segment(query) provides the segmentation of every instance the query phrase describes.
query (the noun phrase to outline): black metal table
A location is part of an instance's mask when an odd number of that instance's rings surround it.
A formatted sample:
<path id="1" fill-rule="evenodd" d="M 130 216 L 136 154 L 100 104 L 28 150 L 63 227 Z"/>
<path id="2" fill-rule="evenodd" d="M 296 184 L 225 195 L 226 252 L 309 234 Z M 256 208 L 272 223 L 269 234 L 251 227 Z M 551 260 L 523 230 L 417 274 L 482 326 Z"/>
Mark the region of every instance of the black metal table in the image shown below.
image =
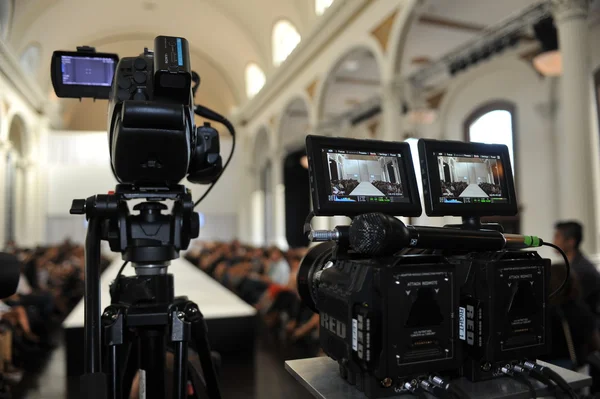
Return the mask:
<path id="1" fill-rule="evenodd" d="M 366 399 L 365 395 L 340 377 L 338 363 L 327 357 L 321 357 L 308 359 L 285 361 L 285 367 L 314 397 L 322 399 Z M 462 378 L 454 382 L 468 394 L 470 399 L 530 399 L 529 390 L 525 385 L 511 378 L 505 377 L 492 380 L 474 383 Z M 542 365 L 550 367 L 560 374 L 574 389 L 580 389 L 592 384 L 591 377 L 539 361 Z M 531 380 L 538 396 L 551 395 L 550 390 L 544 385 L 534 380 Z M 412 395 L 402 394 L 390 398 L 397 399 L 407 399 L 416 397 Z"/>

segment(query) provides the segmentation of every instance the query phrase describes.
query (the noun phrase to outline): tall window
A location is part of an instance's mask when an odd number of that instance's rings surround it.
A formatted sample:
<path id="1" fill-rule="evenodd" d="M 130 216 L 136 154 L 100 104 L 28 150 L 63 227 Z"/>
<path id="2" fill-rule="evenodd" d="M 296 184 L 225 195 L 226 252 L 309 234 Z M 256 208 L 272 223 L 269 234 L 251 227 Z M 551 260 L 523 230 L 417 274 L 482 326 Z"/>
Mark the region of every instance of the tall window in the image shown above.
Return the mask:
<path id="1" fill-rule="evenodd" d="M 515 129 L 516 125 L 515 118 L 515 104 L 503 101 L 495 101 L 477 108 L 465 121 L 464 125 L 465 141 L 485 143 L 488 144 L 503 144 L 507 145 L 509 152 L 513 174 L 515 177 L 515 187 L 518 195 L 518 179 L 516 178 L 515 157 L 516 153 L 515 148 Z M 498 222 L 502 224 L 506 233 L 519 233 L 520 229 L 520 216 L 514 217 L 481 218 L 483 222 Z"/>
<path id="2" fill-rule="evenodd" d="M 258 65 L 254 63 L 250 63 L 246 68 L 245 72 L 246 88 L 246 93 L 248 98 L 251 98 L 255 95 L 261 90 L 265 83 L 266 79 L 265 75 L 262 69 Z"/>
<path id="3" fill-rule="evenodd" d="M 326 9 L 330 7 L 334 0 L 315 0 L 315 11 L 316 15 L 320 16 L 321 15 L 326 11 Z"/>
<path id="4" fill-rule="evenodd" d="M 291 53 L 294 49 L 301 41 L 301 37 L 297 30 L 292 23 L 286 20 L 281 20 L 276 23 L 273 29 L 272 39 L 273 63 L 275 66 L 279 66 Z"/>

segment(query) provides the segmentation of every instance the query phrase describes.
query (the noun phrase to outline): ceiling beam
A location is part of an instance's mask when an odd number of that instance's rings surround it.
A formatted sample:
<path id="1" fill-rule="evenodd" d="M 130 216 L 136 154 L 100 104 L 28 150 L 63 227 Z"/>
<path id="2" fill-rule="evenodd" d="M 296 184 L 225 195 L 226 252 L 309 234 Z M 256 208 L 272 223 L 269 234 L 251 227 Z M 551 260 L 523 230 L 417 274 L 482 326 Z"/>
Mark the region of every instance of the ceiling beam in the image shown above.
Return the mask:
<path id="1" fill-rule="evenodd" d="M 437 16 L 433 15 L 423 14 L 418 19 L 419 23 L 447 29 L 460 30 L 473 33 L 478 33 L 482 32 L 486 27 L 483 25 L 472 23 L 458 21 Z"/>
<path id="2" fill-rule="evenodd" d="M 335 78 L 335 83 L 344 83 L 356 85 L 374 86 L 378 86 L 381 84 L 379 79 L 358 78 L 343 76 L 339 76 Z"/>

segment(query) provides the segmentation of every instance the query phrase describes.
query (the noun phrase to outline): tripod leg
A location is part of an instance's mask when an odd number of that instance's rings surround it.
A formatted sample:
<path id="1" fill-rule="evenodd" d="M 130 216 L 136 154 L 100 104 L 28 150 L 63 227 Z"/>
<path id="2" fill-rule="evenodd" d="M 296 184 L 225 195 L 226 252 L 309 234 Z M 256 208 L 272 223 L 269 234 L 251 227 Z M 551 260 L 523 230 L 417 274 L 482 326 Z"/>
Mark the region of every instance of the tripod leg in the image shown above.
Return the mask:
<path id="1" fill-rule="evenodd" d="M 197 305 L 193 302 L 189 302 L 185 307 L 185 315 L 192 325 L 192 338 L 195 342 L 206 383 L 207 391 L 209 398 L 214 399 L 221 399 L 220 389 L 216 373 L 212 359 L 211 354 L 207 328 L 204 318 Z"/>
<path id="2" fill-rule="evenodd" d="M 191 327 L 189 322 L 184 321 L 185 314 L 180 311 L 172 312 L 171 322 L 171 341 L 173 342 L 175 358 L 174 369 L 174 394 L 173 399 L 187 399 L 187 385 L 188 343 L 190 335 L 190 331 Z"/>
<path id="3" fill-rule="evenodd" d="M 108 365 L 110 372 L 110 397 L 116 399 L 123 399 L 121 372 L 118 357 L 118 347 L 124 343 L 124 313 L 121 308 L 114 306 L 109 306 L 102 315 L 102 321 L 104 325 L 104 333 L 105 342 L 108 347 Z"/>
<path id="4" fill-rule="evenodd" d="M 167 397 L 166 393 L 165 376 L 166 352 L 165 335 L 164 326 L 159 328 L 151 329 L 144 328 L 138 330 L 140 337 L 140 370 L 140 388 L 145 390 L 145 399 L 163 399 Z"/>

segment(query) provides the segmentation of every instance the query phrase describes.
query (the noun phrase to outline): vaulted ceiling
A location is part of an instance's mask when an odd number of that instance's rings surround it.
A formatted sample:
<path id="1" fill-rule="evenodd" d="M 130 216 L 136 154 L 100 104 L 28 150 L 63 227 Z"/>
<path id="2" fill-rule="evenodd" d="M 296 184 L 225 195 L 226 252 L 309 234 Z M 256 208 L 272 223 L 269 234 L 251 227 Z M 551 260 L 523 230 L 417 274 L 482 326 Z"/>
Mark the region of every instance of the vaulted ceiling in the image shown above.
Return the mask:
<path id="1" fill-rule="evenodd" d="M 317 19 L 314 0 L 14 0 L 0 0 L 0 32 L 19 58 L 31 45 L 39 47 L 39 63 L 35 78 L 43 89 L 52 97 L 49 70 L 49 64 L 52 51 L 73 49 L 81 44 L 95 46 L 98 51 L 115 52 L 122 56 L 134 56 L 142 52 L 144 47 L 152 48 L 154 36 L 159 35 L 183 36 L 189 40 L 192 66 L 201 76 L 202 82 L 196 100 L 225 114 L 246 101 L 244 71 L 249 62 L 255 62 L 266 72 L 267 78 L 275 68 L 271 61 L 271 34 L 274 24 L 282 18 L 292 22 L 302 36 L 307 36 Z M 401 68 L 402 74 L 406 76 L 446 53 L 478 36 L 484 29 L 541 0 L 421 0 L 405 42 Z M 319 110 L 322 116 L 332 117 L 379 93 L 379 66 L 368 52 L 357 51 L 338 63 L 329 82 L 327 108 Z M 67 100 L 60 100 L 64 114 L 63 120 L 66 128 L 81 130 L 102 130 L 106 128 L 106 102 Z"/>
<path id="2" fill-rule="evenodd" d="M 316 19 L 313 2 L 306 0 L 162 0 L 0 0 L 0 10 L 5 14 L 10 11 L 11 18 L 0 18 L 0 23 L 9 23 L 6 39 L 18 57 L 30 46 L 34 45 L 39 47 L 40 66 L 35 77 L 43 89 L 51 91 L 49 61 L 54 50 L 74 50 L 76 46 L 85 45 L 95 46 L 98 51 L 115 52 L 122 56 L 134 56 L 142 52 L 145 47 L 152 48 L 154 36 L 169 35 L 186 37 L 190 44 L 192 66 L 201 76 L 202 82 L 197 99 L 207 105 L 226 113 L 246 99 L 245 93 L 244 68 L 250 62 L 255 62 L 268 74 L 273 68 L 271 61 L 271 31 L 274 24 L 282 18 L 289 19 L 296 27 L 302 36 Z M 61 100 L 65 110 L 66 125 L 75 128 L 104 128 L 104 115 L 97 110 L 105 108 L 105 102 Z"/>

